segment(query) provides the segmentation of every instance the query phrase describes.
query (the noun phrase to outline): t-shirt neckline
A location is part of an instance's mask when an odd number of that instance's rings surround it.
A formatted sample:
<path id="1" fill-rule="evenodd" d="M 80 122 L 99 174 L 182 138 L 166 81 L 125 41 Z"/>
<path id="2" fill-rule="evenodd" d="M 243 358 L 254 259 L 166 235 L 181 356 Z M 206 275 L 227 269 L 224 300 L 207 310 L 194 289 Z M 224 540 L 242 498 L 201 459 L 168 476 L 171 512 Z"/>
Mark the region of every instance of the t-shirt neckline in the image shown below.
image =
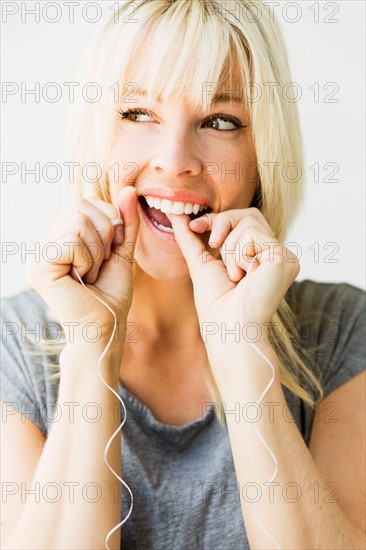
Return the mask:
<path id="1" fill-rule="evenodd" d="M 138 399 L 135 395 L 122 385 L 119 380 L 118 386 L 119 394 L 125 403 L 128 419 L 129 407 L 132 413 L 133 412 L 137 414 L 137 418 L 142 419 L 145 424 L 151 429 L 157 432 L 171 434 L 171 435 L 175 434 L 181 436 L 184 434 L 199 430 L 213 419 L 215 415 L 213 402 L 207 403 L 203 410 L 202 416 L 194 420 L 182 425 L 174 425 L 163 423 L 156 418 L 149 407 Z"/>

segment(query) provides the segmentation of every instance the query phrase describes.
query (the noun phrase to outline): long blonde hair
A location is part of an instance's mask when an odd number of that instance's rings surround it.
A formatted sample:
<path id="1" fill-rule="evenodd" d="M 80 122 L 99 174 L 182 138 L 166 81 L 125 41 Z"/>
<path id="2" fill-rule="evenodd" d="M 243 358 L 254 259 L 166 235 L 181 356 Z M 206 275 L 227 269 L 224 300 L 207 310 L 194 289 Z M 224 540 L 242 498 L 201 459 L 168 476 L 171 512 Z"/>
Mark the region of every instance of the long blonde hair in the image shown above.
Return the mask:
<path id="1" fill-rule="evenodd" d="M 261 1 L 234 0 L 223 3 L 218 0 L 183 1 L 179 0 L 127 0 L 101 28 L 81 60 L 78 72 L 78 81 L 82 84 L 96 82 L 100 88 L 100 99 L 94 102 L 83 99 L 73 104 L 70 114 L 71 125 L 68 139 L 70 159 L 78 164 L 74 189 L 75 195 L 84 196 L 91 186 L 101 199 L 111 202 L 107 170 L 115 120 L 117 103 L 123 93 L 132 95 L 143 78 L 148 104 L 158 97 L 163 101 L 176 94 L 186 95 L 205 110 L 209 110 L 215 93 L 202 93 L 224 86 L 219 92 L 238 91 L 247 105 L 257 157 L 258 187 L 253 205 L 260 209 L 280 242 L 284 242 L 287 230 L 299 207 L 303 192 L 303 171 L 302 140 L 296 103 L 283 90 L 288 90 L 291 79 L 286 50 L 280 29 L 266 5 Z M 305 361 L 305 352 L 301 350 L 294 315 L 284 298 L 270 326 L 270 340 L 280 360 L 281 383 L 311 407 L 321 400 L 323 392 L 319 379 Z M 86 181 L 83 168 L 90 162 L 100 167 L 94 182 Z M 212 394 L 220 401 L 220 396 L 210 375 Z M 234 67 L 239 73 L 234 79 Z"/>

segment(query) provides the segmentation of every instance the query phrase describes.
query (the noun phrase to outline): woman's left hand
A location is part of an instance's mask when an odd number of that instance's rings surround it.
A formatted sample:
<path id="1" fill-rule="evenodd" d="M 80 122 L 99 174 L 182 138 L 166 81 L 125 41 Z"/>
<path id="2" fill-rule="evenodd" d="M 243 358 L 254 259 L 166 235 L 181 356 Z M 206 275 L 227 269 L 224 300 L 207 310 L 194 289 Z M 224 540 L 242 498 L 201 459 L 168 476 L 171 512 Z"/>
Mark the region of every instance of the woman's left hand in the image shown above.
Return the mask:
<path id="1" fill-rule="evenodd" d="M 298 258 L 289 249 L 285 248 L 279 243 L 261 212 L 255 208 L 247 208 L 207 214 L 192 222 L 187 215 L 168 215 L 173 227 L 175 238 L 180 247 L 188 266 L 194 289 L 194 296 L 202 334 L 203 323 L 216 323 L 221 331 L 222 323 L 227 323 L 226 330 L 233 330 L 236 322 L 255 323 L 265 331 L 286 292 L 300 271 Z M 213 242 L 213 253 L 208 250 L 197 233 L 204 233 L 210 230 L 209 247 Z M 220 250 L 221 258 L 215 257 L 215 250 Z"/>

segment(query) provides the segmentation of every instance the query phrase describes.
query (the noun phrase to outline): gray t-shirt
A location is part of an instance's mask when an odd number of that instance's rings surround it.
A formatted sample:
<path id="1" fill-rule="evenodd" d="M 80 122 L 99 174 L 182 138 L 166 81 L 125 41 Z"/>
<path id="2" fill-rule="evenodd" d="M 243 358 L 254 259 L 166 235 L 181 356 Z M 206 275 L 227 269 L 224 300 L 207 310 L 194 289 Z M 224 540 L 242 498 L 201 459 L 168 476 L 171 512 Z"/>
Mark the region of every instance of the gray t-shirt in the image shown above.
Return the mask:
<path id="1" fill-rule="evenodd" d="M 157 421 L 147 406 L 119 384 L 119 394 L 124 401 L 127 411 L 127 419 L 123 429 L 123 478 L 134 494 L 134 506 L 131 516 L 122 527 L 121 548 L 145 550 L 211 550 L 219 548 L 223 550 L 249 549 L 240 503 L 236 478 L 227 428 L 221 426 L 215 416 L 213 405 L 204 406 L 202 417 L 182 426 L 170 426 Z M 326 284 L 307 280 L 292 284 L 287 296 L 291 307 L 297 312 L 302 344 L 307 349 L 317 347 L 313 352 L 313 363 L 320 371 L 325 397 L 364 369 L 365 345 L 365 291 L 347 284 Z M 2 349 L 1 400 L 15 405 L 47 435 L 52 425 L 52 408 L 57 401 L 58 385 L 50 382 L 50 371 L 44 355 L 39 360 L 22 352 L 33 347 L 22 335 L 23 330 L 32 330 L 41 337 L 46 327 L 48 341 L 57 340 L 58 329 L 50 321 L 51 317 L 47 305 L 34 290 L 26 290 L 2 300 Z M 314 413 L 284 386 L 285 397 L 293 417 L 308 446 Z M 124 487 L 122 518 L 126 517 L 130 506 L 130 496 Z M 58 362 L 57 354 L 48 358 L 52 362 Z"/>

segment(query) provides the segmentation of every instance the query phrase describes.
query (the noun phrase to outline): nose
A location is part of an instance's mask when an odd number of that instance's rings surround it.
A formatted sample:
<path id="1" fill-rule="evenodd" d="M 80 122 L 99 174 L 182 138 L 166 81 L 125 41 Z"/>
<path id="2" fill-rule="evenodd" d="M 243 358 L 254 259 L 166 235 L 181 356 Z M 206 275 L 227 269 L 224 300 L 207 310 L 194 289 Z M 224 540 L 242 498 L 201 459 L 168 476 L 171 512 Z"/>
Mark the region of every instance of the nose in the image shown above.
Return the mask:
<path id="1" fill-rule="evenodd" d="M 182 123 L 174 128 L 170 128 L 166 127 L 159 137 L 159 141 L 151 162 L 151 166 L 154 171 L 160 175 L 164 175 L 170 178 L 175 178 L 200 175 L 202 168 L 202 163 L 197 154 L 197 145 L 195 148 L 195 139 L 188 129 L 184 128 Z"/>

